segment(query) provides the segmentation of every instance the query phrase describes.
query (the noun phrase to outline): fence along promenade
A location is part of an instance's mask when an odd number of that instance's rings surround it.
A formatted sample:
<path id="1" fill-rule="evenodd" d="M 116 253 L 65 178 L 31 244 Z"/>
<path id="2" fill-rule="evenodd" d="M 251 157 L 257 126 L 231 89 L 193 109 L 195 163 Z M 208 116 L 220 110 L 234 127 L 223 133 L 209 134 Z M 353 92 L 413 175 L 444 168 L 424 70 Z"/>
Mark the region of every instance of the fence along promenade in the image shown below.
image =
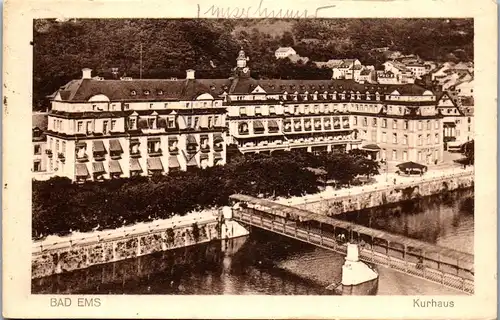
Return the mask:
<path id="1" fill-rule="evenodd" d="M 237 194 L 231 196 L 231 200 L 239 204 L 233 210 L 233 218 L 241 222 L 343 254 L 347 253 L 346 242 L 339 240 L 341 234 L 347 237 L 347 241 L 360 244 L 360 259 L 364 261 L 393 269 L 415 277 L 421 278 L 470 294 L 474 294 L 474 255 L 416 240 L 344 221 L 277 203 L 244 195 Z"/>

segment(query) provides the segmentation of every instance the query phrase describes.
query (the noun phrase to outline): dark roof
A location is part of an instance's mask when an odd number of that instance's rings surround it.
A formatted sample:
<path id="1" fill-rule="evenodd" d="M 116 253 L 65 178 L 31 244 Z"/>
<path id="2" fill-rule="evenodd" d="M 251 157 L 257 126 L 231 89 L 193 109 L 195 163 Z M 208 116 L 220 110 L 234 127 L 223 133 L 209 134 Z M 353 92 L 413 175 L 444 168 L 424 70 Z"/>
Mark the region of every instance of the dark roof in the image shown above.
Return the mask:
<path id="1" fill-rule="evenodd" d="M 417 163 L 410 161 L 408 162 L 406 162 L 398 164 L 397 167 L 404 170 L 409 169 L 423 169 L 427 168 L 427 166 Z"/>
<path id="2" fill-rule="evenodd" d="M 376 151 L 377 150 L 381 150 L 381 149 L 378 145 L 374 144 L 369 144 L 361 147 L 363 148 L 363 149 Z"/>
<path id="3" fill-rule="evenodd" d="M 83 79 L 71 81 L 60 89 L 59 93 L 63 101 L 81 102 L 87 101 L 93 96 L 101 94 L 106 96 L 112 101 L 145 101 L 192 100 L 204 93 L 208 93 L 215 97 L 220 96 L 224 92 L 236 94 L 249 94 L 258 86 L 262 87 L 267 93 L 282 93 L 287 92 L 291 94 L 295 92 L 302 93 L 312 93 L 337 92 L 350 91 L 366 93 L 367 91 L 373 93 L 388 94 L 397 89 L 401 94 L 414 95 L 420 95 L 427 89 L 415 84 L 393 85 L 370 85 L 357 83 L 352 80 L 335 79 L 325 80 L 284 80 L 280 79 L 258 80 L 251 78 L 235 78 L 233 79 L 219 79 L 167 80 L 159 79 L 153 80 L 149 79 L 123 80 L 105 80 Z"/>
<path id="4" fill-rule="evenodd" d="M 194 100 L 199 94 L 208 93 L 217 96 L 221 94 L 229 88 L 230 84 L 230 79 L 215 79 L 175 80 L 153 79 L 117 80 L 105 80 L 81 79 L 71 81 L 60 89 L 61 99 L 65 101 L 86 101 L 94 95 L 102 94 L 108 97 L 112 101 L 118 101 L 122 100 L 131 101 L 140 101 L 145 100 L 149 101 L 162 100 Z"/>

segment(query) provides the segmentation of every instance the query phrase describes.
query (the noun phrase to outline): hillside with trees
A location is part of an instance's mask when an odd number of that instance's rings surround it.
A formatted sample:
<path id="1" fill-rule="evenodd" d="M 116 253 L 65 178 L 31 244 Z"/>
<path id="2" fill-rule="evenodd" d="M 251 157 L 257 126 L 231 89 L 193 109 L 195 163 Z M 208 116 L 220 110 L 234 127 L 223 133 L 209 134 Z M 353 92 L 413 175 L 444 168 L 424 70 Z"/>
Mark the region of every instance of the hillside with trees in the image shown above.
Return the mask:
<path id="1" fill-rule="evenodd" d="M 473 19 L 277 19 L 201 19 L 197 20 L 187 19 L 172 20 L 168 19 L 74 19 L 62 22 L 51 19 L 39 19 L 34 22 L 33 52 L 34 56 L 33 85 L 33 109 L 43 109 L 47 107 L 46 97 L 71 79 L 79 78 L 83 67 L 93 68 L 95 74 L 107 78 L 126 76 L 138 78 L 140 73 L 140 58 L 142 53 L 142 78 L 157 78 L 184 77 L 184 69 L 194 68 L 199 78 L 226 78 L 230 76 L 239 49 L 243 47 L 250 57 L 250 64 L 254 78 L 284 78 L 325 79 L 330 77 L 332 71 L 325 69 L 318 69 L 312 61 L 325 61 L 335 58 L 358 58 L 365 64 L 380 66 L 384 61 L 383 54 L 370 49 L 381 47 L 386 47 L 406 53 L 418 54 L 421 58 L 439 61 L 452 60 L 473 60 Z M 294 64 L 287 60 L 275 61 L 274 52 L 280 46 L 293 46 L 299 55 L 311 58 L 307 64 Z M 112 68 L 118 68 L 118 74 L 112 74 Z"/>

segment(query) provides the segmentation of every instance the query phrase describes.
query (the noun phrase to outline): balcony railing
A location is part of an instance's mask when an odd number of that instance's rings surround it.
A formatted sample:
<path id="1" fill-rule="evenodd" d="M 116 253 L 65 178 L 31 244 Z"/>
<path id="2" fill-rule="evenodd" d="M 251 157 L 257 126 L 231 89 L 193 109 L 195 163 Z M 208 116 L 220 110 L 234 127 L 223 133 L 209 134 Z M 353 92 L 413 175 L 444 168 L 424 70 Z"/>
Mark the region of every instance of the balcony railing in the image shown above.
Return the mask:
<path id="1" fill-rule="evenodd" d="M 77 162 L 84 162 L 88 161 L 88 156 L 85 152 L 84 154 L 80 155 L 78 155 L 78 153 L 76 158 Z"/>
<path id="2" fill-rule="evenodd" d="M 121 153 L 119 152 L 112 152 L 110 153 L 110 157 L 112 160 L 116 160 L 121 159 Z"/>
<path id="3" fill-rule="evenodd" d="M 94 153 L 93 156 L 94 160 L 98 161 L 102 161 L 105 160 L 105 154 L 103 153 Z"/>
<path id="4" fill-rule="evenodd" d="M 52 158 L 53 155 L 52 150 L 48 149 L 45 150 L 45 151 L 49 158 Z"/>
<path id="5" fill-rule="evenodd" d="M 148 155 L 151 156 L 161 156 L 162 154 L 162 150 L 160 149 L 156 150 L 148 150 Z"/>
<path id="6" fill-rule="evenodd" d="M 58 153 L 58 158 L 62 161 L 60 162 L 65 162 L 65 157 L 64 153 Z"/>

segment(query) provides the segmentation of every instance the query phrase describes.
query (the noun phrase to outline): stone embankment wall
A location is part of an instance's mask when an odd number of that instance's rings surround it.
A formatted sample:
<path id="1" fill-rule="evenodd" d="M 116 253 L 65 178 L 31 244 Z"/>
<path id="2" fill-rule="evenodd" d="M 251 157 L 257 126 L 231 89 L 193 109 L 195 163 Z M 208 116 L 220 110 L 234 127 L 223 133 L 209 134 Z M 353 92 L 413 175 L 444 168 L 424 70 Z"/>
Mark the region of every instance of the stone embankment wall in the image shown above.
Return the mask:
<path id="1" fill-rule="evenodd" d="M 454 190 L 465 188 L 469 188 L 474 186 L 474 172 L 468 172 L 446 177 L 407 183 L 403 183 L 377 189 L 367 187 L 367 191 L 353 195 L 333 196 L 330 198 L 323 197 L 322 199 L 307 200 L 301 204 L 293 205 L 299 208 L 326 215 L 331 216 L 348 212 L 356 211 L 419 198 L 443 193 Z"/>
<path id="2" fill-rule="evenodd" d="M 247 230 L 236 222 L 231 220 L 225 220 L 220 228 L 222 232 L 218 231 L 219 227 L 216 216 L 209 217 L 205 216 L 169 224 L 154 222 L 135 227 L 85 234 L 84 236 L 72 237 L 55 242 L 45 241 L 34 242 L 32 252 L 32 278 L 37 278 L 79 269 L 83 269 L 95 265 L 109 263 L 150 254 L 156 252 L 163 251 L 208 242 L 212 240 L 232 238 L 249 234 Z"/>

